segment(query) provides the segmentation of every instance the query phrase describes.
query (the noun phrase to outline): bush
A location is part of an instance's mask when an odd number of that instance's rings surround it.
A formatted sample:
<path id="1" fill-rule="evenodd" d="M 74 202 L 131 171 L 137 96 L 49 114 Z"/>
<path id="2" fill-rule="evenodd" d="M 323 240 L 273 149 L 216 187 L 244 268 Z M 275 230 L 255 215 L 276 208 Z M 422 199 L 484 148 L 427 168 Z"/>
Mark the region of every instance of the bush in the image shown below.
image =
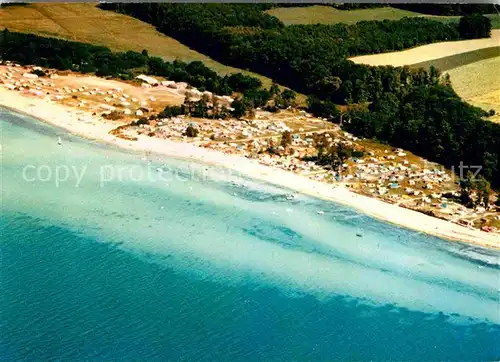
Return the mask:
<path id="1" fill-rule="evenodd" d="M 295 100 L 297 95 L 294 91 L 289 89 L 285 89 L 281 94 L 283 98 L 287 101 L 293 101 Z"/>
<path id="2" fill-rule="evenodd" d="M 37 70 L 33 70 L 32 69 L 31 74 L 34 74 L 40 77 L 43 77 L 47 75 L 43 70 L 35 69 Z"/>
<path id="3" fill-rule="evenodd" d="M 161 112 L 158 115 L 159 118 L 168 118 L 186 114 L 187 110 L 186 108 L 183 104 L 182 106 L 168 106 Z"/>
<path id="4" fill-rule="evenodd" d="M 108 114 L 104 113 L 103 112 L 102 117 L 108 120 L 118 120 L 123 118 L 123 113 L 116 111 L 112 111 L 112 112 Z"/>
<path id="5" fill-rule="evenodd" d="M 199 130 L 194 127 L 190 125 L 186 128 L 185 135 L 188 137 L 196 137 L 198 135 L 199 131 Z"/>
<path id="6" fill-rule="evenodd" d="M 497 112 L 493 109 L 490 109 L 489 113 L 488 111 L 488 114 L 490 117 L 495 115 L 496 113 Z"/>
<path id="7" fill-rule="evenodd" d="M 141 125 L 145 125 L 149 124 L 149 120 L 145 117 L 141 117 L 141 118 L 133 122 L 132 121 L 132 125 L 137 125 L 135 126 Z"/>
<path id="8" fill-rule="evenodd" d="M 352 155 L 352 157 L 358 158 L 362 158 L 364 156 L 364 152 L 362 151 L 357 150 L 353 150 Z"/>

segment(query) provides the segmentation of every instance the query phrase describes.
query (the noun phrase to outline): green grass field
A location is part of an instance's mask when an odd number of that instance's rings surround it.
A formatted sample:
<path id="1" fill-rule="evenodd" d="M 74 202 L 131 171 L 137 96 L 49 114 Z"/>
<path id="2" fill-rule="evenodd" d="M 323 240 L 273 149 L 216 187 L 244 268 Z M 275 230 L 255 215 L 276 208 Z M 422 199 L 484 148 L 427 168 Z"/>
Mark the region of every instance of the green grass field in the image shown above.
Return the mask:
<path id="1" fill-rule="evenodd" d="M 458 22 L 459 16 L 437 16 L 425 15 L 409 11 L 387 7 L 369 9 L 349 10 L 339 10 L 330 6 L 318 5 L 307 7 L 274 8 L 265 12 L 278 18 L 286 25 L 305 24 L 331 24 L 340 23 L 353 24 L 360 21 L 379 20 L 397 20 L 406 17 L 410 17 L 423 16 L 445 22 Z M 500 15 L 487 15 L 492 21 L 493 28 L 500 28 Z"/>
<path id="2" fill-rule="evenodd" d="M 188 47 L 174 39 L 160 33 L 151 25 L 128 16 L 109 11 L 101 10 L 91 3 L 42 3 L 23 6 L 11 6 L 0 9 L 0 29 L 7 28 L 12 31 L 30 33 L 105 46 L 115 51 L 124 51 L 131 50 L 141 52 L 144 48 L 152 55 L 159 56 L 168 61 L 177 59 L 188 62 L 198 60 L 222 75 L 239 72 L 245 73 L 259 78 L 266 87 L 270 87 L 272 83 L 271 79 L 258 74 L 224 65 Z M 301 103 L 305 101 L 305 96 L 299 95 L 297 100 Z"/>

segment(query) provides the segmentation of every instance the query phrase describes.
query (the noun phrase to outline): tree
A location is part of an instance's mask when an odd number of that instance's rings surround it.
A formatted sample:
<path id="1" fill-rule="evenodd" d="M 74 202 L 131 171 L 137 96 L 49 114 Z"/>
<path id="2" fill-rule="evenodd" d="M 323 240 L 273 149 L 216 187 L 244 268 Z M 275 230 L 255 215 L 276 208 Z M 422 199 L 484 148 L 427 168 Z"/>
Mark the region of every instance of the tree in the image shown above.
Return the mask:
<path id="1" fill-rule="evenodd" d="M 287 148 L 287 146 L 291 145 L 292 141 L 292 136 L 290 132 L 288 131 L 284 131 L 281 136 L 281 143 L 280 143 L 283 148 Z"/>
<path id="2" fill-rule="evenodd" d="M 327 77 L 320 79 L 316 84 L 316 88 L 318 92 L 325 94 L 329 96 L 333 96 L 333 94 L 339 90 L 342 84 L 342 80 L 340 77 L 336 76 L 327 76 Z"/>
<path id="3" fill-rule="evenodd" d="M 324 117 L 330 120 L 338 119 L 340 115 L 340 111 L 339 111 L 334 103 L 329 101 L 322 101 L 315 97 L 313 96 L 308 98 L 308 110 L 316 116 L 319 117 Z"/>
<path id="4" fill-rule="evenodd" d="M 212 113 L 213 119 L 217 118 L 219 114 L 219 102 L 217 96 L 213 95 L 212 95 Z"/>
<path id="5" fill-rule="evenodd" d="M 467 39 L 489 37 L 491 32 L 491 23 L 490 19 L 484 16 L 477 14 L 468 15 L 461 17 L 459 22 L 458 29 L 461 37 Z"/>
<path id="6" fill-rule="evenodd" d="M 184 105 L 186 105 L 187 111 L 189 116 L 193 111 L 194 102 L 192 100 L 192 96 L 191 92 L 187 91 L 186 92 L 185 94 Z"/>
<path id="7" fill-rule="evenodd" d="M 286 89 L 281 93 L 281 97 L 283 100 L 284 109 L 285 108 L 291 107 L 295 106 L 295 102 L 297 94 L 297 93 L 292 90 L 288 89 Z"/>
<path id="8" fill-rule="evenodd" d="M 471 171 L 468 171 L 466 176 L 465 178 L 460 180 L 460 187 L 461 191 L 460 198 L 462 204 L 467 207 L 473 207 L 473 201 L 471 197 L 471 194 L 473 187 L 474 182 L 473 181 L 474 177 Z"/>
<path id="9" fill-rule="evenodd" d="M 190 125 L 186 128 L 185 135 L 188 137 L 196 137 L 198 135 L 199 131 L 194 127 Z"/>
<path id="10" fill-rule="evenodd" d="M 429 71 L 430 82 L 433 83 L 433 84 L 438 82 L 440 78 L 441 74 L 438 68 L 437 68 L 432 65 L 431 64 Z"/>
<path id="11" fill-rule="evenodd" d="M 244 116 L 246 112 L 246 106 L 242 99 L 236 99 L 232 102 L 231 107 L 233 108 L 232 115 L 236 118 L 240 118 Z"/>
<path id="12" fill-rule="evenodd" d="M 192 116 L 202 118 L 206 118 L 208 115 L 208 106 L 206 102 L 202 99 L 198 100 L 200 101 L 194 102 L 194 108 L 192 114 Z"/>
<path id="13" fill-rule="evenodd" d="M 477 195 L 476 204 L 484 206 L 487 209 L 489 205 L 490 185 L 490 184 L 481 174 L 475 182 L 475 186 Z"/>
<path id="14" fill-rule="evenodd" d="M 316 144 L 315 146 L 317 150 L 317 160 L 320 165 L 325 163 L 326 160 L 324 159 L 325 157 L 326 143 L 326 139 L 323 133 L 317 140 L 316 138 Z"/>
<path id="15" fill-rule="evenodd" d="M 277 84 L 273 82 L 269 91 L 271 95 L 275 95 L 279 94 L 280 90 L 278 84 Z"/>
<path id="16" fill-rule="evenodd" d="M 206 104 L 207 103 L 210 101 L 210 97 L 206 94 L 202 94 L 200 101 Z"/>
<path id="17" fill-rule="evenodd" d="M 352 154 L 352 149 L 346 146 L 341 142 L 340 142 L 336 145 L 337 146 L 332 148 L 331 152 L 332 168 L 337 169 L 340 175 L 341 172 L 342 166 L 351 156 Z"/>

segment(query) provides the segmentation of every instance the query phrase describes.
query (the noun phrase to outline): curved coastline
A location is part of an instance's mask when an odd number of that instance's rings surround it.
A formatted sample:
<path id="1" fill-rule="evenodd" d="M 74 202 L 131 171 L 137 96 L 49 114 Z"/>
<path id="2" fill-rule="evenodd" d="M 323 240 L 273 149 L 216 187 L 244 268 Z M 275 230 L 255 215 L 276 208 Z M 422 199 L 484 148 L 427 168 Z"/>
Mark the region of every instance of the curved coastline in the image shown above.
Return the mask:
<path id="1" fill-rule="evenodd" d="M 191 144 L 162 139 L 158 139 L 142 136 L 136 141 L 121 139 L 109 134 L 112 129 L 116 128 L 116 124 L 101 122 L 99 118 L 87 112 L 77 110 L 67 106 L 48 102 L 42 99 L 25 97 L 14 92 L 0 88 L 0 105 L 15 112 L 22 113 L 51 125 L 68 131 L 78 136 L 115 146 L 136 153 L 147 153 L 209 164 L 229 169 L 245 176 L 289 189 L 307 195 L 348 206 L 373 218 L 423 233 L 435 236 L 452 241 L 467 243 L 500 250 L 500 238 L 496 235 L 484 232 L 477 229 L 470 229 L 450 222 L 397 206 L 372 198 L 354 193 L 343 187 L 337 187 L 286 171 L 263 165 L 255 161 L 239 156 L 224 154 L 220 152 L 201 148 Z M 81 121 L 82 115 L 91 122 Z"/>

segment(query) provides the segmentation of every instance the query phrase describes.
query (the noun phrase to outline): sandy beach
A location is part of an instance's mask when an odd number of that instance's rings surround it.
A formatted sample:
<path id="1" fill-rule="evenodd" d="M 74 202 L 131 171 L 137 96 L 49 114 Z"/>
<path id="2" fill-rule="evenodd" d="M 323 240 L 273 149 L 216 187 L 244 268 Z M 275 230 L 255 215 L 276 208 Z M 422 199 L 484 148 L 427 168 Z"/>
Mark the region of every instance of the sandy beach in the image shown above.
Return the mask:
<path id="1" fill-rule="evenodd" d="M 356 194 L 343 187 L 337 187 L 286 171 L 259 164 L 255 161 L 239 156 L 225 154 L 217 151 L 201 148 L 191 144 L 162 139 L 140 136 L 136 142 L 118 138 L 108 133 L 118 125 L 109 122 L 105 122 L 89 113 L 34 97 L 25 97 L 16 92 L 0 88 L 0 105 L 32 116 L 55 126 L 63 128 L 74 134 L 97 141 L 104 142 L 137 152 L 151 152 L 160 155 L 193 160 L 231 169 L 243 175 L 290 189 L 311 196 L 339 203 L 356 209 L 372 217 L 417 231 L 450 240 L 468 243 L 496 249 L 500 249 L 500 239 L 498 235 L 464 227 L 456 224 L 384 202 L 380 200 Z"/>

